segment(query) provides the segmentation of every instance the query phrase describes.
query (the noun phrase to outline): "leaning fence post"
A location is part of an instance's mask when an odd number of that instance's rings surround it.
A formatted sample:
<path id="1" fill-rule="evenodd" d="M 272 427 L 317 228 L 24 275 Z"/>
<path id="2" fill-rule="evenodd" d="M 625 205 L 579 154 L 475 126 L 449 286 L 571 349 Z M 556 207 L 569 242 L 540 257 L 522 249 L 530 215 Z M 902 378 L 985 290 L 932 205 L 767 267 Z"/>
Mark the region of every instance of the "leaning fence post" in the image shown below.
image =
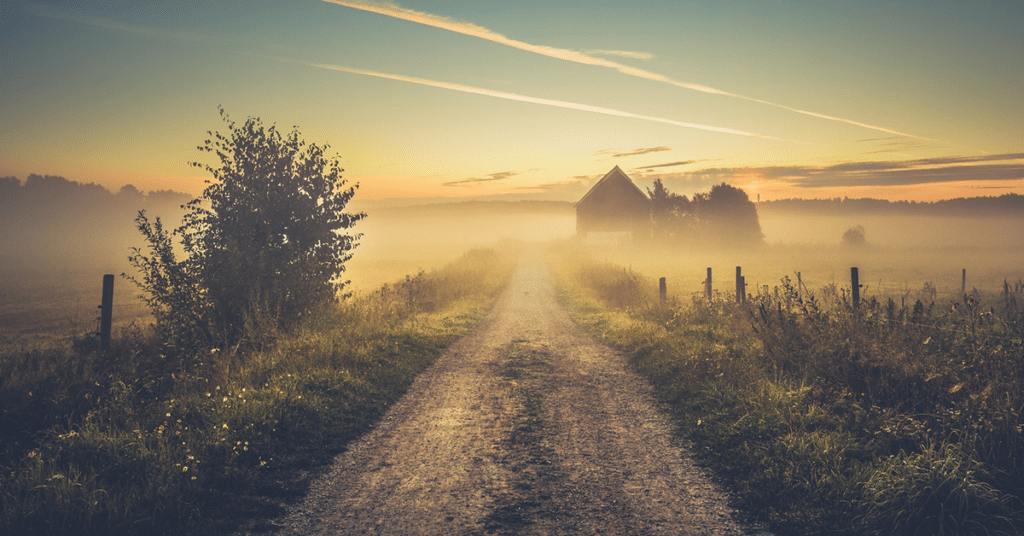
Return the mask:
<path id="1" fill-rule="evenodd" d="M 659 280 L 659 295 L 661 303 L 667 301 L 667 291 L 666 278 L 662 276 Z"/>
<path id="2" fill-rule="evenodd" d="M 712 298 L 712 268 L 708 267 L 707 270 L 707 276 L 705 282 L 705 293 L 706 299 L 710 301 Z"/>
<path id="3" fill-rule="evenodd" d="M 860 300 L 860 295 L 859 272 L 857 267 L 852 267 L 851 270 L 852 299 L 854 309 L 859 308 Z"/>
<path id="4" fill-rule="evenodd" d="M 100 307 L 101 311 L 100 318 L 100 350 L 108 350 L 110 345 L 112 322 L 112 306 L 113 298 L 114 278 L 114 274 L 105 274 L 103 277 L 102 298 Z"/>

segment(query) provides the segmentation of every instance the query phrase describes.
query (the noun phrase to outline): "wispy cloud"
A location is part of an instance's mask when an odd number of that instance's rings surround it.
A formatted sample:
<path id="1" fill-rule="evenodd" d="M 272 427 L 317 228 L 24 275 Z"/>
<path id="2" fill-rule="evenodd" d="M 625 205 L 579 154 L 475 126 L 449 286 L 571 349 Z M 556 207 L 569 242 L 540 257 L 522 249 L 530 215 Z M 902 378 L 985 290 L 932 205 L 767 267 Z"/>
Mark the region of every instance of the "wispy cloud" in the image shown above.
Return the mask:
<path id="1" fill-rule="evenodd" d="M 721 168 L 713 168 L 672 174 L 676 179 L 693 179 L 714 177 L 719 181 L 741 176 L 756 176 L 768 180 L 779 180 L 800 188 L 897 186 L 952 182 L 1024 180 L 1024 153 L 1007 153 L 1003 154 L 976 156 L 954 156 L 898 161 L 867 161 L 842 163 L 829 166 L 784 166 Z"/>
<path id="2" fill-rule="evenodd" d="M 599 107 L 578 103 L 533 97 L 464 85 L 406 76 L 378 72 L 336 65 L 315 63 L 306 63 L 311 67 L 394 80 L 468 93 L 483 95 L 510 100 L 576 110 L 600 114 L 662 123 L 687 128 L 771 140 L 798 143 L 793 140 L 763 135 L 735 129 L 679 121 L 659 117 L 642 115 L 614 109 Z"/>
<path id="3" fill-rule="evenodd" d="M 634 156 L 652 153 L 655 152 L 667 151 L 671 150 L 671 147 L 663 146 L 657 147 L 635 149 L 631 151 L 615 153 L 611 155 L 614 158 L 618 158 Z M 601 151 L 598 153 L 602 153 L 605 151 Z"/>
<path id="4" fill-rule="evenodd" d="M 84 25 L 111 31 L 127 33 L 146 38 L 169 38 L 183 41 L 201 43 L 228 42 L 228 40 L 221 38 L 191 31 L 179 30 L 172 30 L 156 27 L 126 24 L 105 18 L 95 16 L 72 14 L 57 10 L 43 5 L 33 4 L 25 7 L 25 12 L 31 15 Z"/>
<path id="5" fill-rule="evenodd" d="M 629 51 L 611 50 L 588 50 L 584 53 L 589 54 L 606 55 L 629 58 L 631 59 L 648 60 L 654 58 L 653 54 L 642 52 Z"/>
<path id="6" fill-rule="evenodd" d="M 898 136 L 921 139 L 930 139 L 924 137 L 858 121 L 806 110 L 730 92 L 705 85 L 676 80 L 666 76 L 601 58 L 582 52 L 528 43 L 509 38 L 499 33 L 472 23 L 459 21 L 446 17 L 401 7 L 393 3 L 362 0 L 322 0 L 327 2 L 429 26 L 490 41 L 521 50 L 576 63 L 610 68 L 627 75 L 664 83 L 695 91 L 745 100 L 783 109 L 792 112 L 835 122 L 839 122 Z"/>
<path id="7" fill-rule="evenodd" d="M 641 170 L 645 170 L 668 167 L 674 167 L 686 165 L 702 161 L 700 160 L 687 160 L 685 161 L 681 161 L 666 163 L 651 165 L 636 168 L 634 169 Z"/>
<path id="8" fill-rule="evenodd" d="M 463 185 L 474 184 L 480 182 L 489 182 L 495 180 L 503 180 L 509 177 L 532 171 L 540 171 L 540 169 L 528 169 L 524 171 L 501 171 L 497 173 L 491 173 L 483 177 L 477 177 L 465 178 L 441 183 L 447 187 L 460 187 Z"/>
<path id="9" fill-rule="evenodd" d="M 930 144 L 924 143 L 920 140 L 909 139 L 896 136 L 891 136 L 887 137 L 862 139 L 858 140 L 858 142 L 873 144 L 876 148 L 870 151 L 865 151 L 861 153 L 866 155 L 875 154 L 893 154 L 901 156 L 909 156 L 910 151 L 928 148 Z"/>

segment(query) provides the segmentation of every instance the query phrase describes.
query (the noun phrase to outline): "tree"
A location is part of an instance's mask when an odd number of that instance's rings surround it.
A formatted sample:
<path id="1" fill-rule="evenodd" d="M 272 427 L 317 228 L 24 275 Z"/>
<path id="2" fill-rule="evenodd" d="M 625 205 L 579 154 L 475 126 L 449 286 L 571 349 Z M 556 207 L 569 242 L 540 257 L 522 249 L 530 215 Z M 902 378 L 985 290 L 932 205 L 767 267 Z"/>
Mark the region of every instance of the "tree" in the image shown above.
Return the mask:
<path id="1" fill-rule="evenodd" d="M 335 300 L 348 281 L 339 280 L 359 236 L 344 233 L 366 214 L 343 212 L 358 186 L 345 187 L 338 159 L 324 156 L 329 146 L 304 142 L 296 129 L 284 136 L 273 126 L 265 128 L 259 118 L 250 118 L 238 127 L 221 108 L 221 117 L 227 124 L 228 134 L 214 133 L 198 149 L 218 156 L 218 165 L 191 163 L 213 174 L 201 196 L 187 204 L 184 223 L 172 233 L 180 238 L 185 257 L 179 261 L 169 246 L 170 234 L 147 220 L 141 211 L 136 224 L 149 244 L 150 258 L 136 249 L 130 260 L 142 274 L 142 281 L 135 281 L 147 294 L 158 320 L 187 326 L 187 336 L 232 344 L 252 332 L 291 327 L 319 305 Z"/>
<path id="2" fill-rule="evenodd" d="M 743 190 L 724 183 L 713 186 L 709 192 L 697 192 L 689 200 L 686 196 L 669 192 L 660 179 L 655 179 L 653 190 L 648 189 L 652 210 L 652 221 L 656 237 L 680 242 L 698 244 L 710 244 L 719 246 L 760 244 L 763 240 L 756 207 Z"/>
<path id="3" fill-rule="evenodd" d="M 691 213 L 690 201 L 686 196 L 670 192 L 658 177 L 653 184 L 653 189 L 647 189 L 648 195 L 651 199 L 651 210 L 652 224 L 655 238 L 678 238 L 686 234 L 691 234 L 694 223 Z"/>
<path id="4" fill-rule="evenodd" d="M 708 194 L 695 196 L 694 202 L 698 219 L 704 222 L 711 239 L 723 241 L 722 243 L 761 243 L 763 239 L 756 207 L 749 199 L 745 191 L 724 182 L 712 187 Z"/>
<path id="5" fill-rule="evenodd" d="M 844 244 L 854 246 L 862 246 L 866 244 L 865 230 L 863 226 L 858 225 L 847 230 L 843 234 L 842 239 Z"/>

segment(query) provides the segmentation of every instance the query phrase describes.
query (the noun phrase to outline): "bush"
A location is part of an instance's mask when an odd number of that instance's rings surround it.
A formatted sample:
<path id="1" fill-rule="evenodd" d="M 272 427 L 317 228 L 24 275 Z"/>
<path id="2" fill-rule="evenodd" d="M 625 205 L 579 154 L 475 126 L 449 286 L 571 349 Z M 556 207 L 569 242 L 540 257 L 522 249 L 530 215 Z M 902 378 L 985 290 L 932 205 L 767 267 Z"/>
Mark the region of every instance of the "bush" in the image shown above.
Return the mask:
<path id="1" fill-rule="evenodd" d="M 865 230 L 862 226 L 858 225 L 850 228 L 844 232 L 842 239 L 844 244 L 854 246 L 862 246 L 866 244 Z"/>
<path id="2" fill-rule="evenodd" d="M 228 134 L 213 133 L 198 149 L 218 155 L 219 166 L 192 163 L 214 175 L 200 197 L 190 202 L 183 224 L 172 232 L 165 231 L 159 219 L 151 224 L 141 211 L 135 223 L 148 244 L 148 257 L 137 247 L 130 260 L 142 279 L 129 278 L 141 287 L 170 346 L 200 347 L 235 344 L 244 338 L 260 344 L 278 329 L 289 329 L 319 306 L 335 299 L 346 283 L 339 280 L 359 236 L 343 233 L 366 215 L 343 212 L 357 186 L 345 188 L 338 159 L 324 156 L 328 147 L 305 143 L 296 130 L 284 136 L 273 126 L 266 129 L 258 118 L 250 118 L 238 127 L 221 108 L 221 115 L 228 127 Z M 185 257 L 178 261 L 172 239 L 179 237 Z"/>

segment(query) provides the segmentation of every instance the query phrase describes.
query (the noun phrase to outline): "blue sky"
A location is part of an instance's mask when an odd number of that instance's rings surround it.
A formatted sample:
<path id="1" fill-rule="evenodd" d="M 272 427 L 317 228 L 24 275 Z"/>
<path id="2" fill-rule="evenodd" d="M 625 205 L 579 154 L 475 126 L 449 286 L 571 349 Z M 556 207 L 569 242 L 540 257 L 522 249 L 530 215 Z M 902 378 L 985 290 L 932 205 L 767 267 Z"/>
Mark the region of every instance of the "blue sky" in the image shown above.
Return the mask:
<path id="1" fill-rule="evenodd" d="M 221 104 L 236 121 L 253 115 L 282 127 L 297 126 L 308 140 L 329 143 L 341 156 L 348 180 L 360 183 L 360 196 L 372 199 L 400 197 L 527 196 L 568 200 L 617 164 L 643 186 L 657 177 L 685 194 L 724 180 L 767 198 L 852 196 L 923 200 L 1024 191 L 1024 113 L 1019 103 L 1024 81 L 1024 5 L 1019 2 L 504 2 L 218 1 L 164 0 L 91 2 L 0 2 L 0 176 L 55 174 L 116 189 L 125 184 L 198 193 L 204 180 L 188 163 L 205 156 L 196 150 L 208 130 L 223 130 L 216 107 Z"/>

